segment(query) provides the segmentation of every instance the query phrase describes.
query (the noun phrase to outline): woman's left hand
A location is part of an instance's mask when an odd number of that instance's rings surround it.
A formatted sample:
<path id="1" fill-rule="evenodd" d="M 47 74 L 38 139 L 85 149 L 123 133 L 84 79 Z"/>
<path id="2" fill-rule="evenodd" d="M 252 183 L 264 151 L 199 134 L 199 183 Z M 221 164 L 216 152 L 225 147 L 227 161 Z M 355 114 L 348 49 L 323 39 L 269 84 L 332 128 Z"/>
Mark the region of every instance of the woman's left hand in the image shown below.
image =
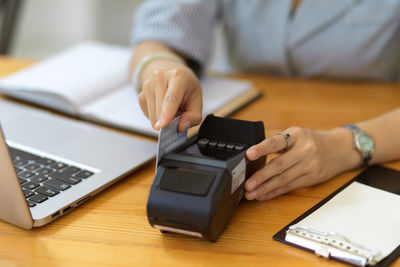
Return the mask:
<path id="1" fill-rule="evenodd" d="M 330 131 L 317 131 L 296 127 L 291 127 L 283 132 L 290 135 L 289 139 L 290 143 L 288 147 L 286 138 L 282 135 L 275 135 L 248 149 L 247 156 L 249 160 L 255 160 L 264 155 L 275 153 L 280 154 L 269 162 L 262 168 L 253 174 L 247 181 L 245 185 L 246 192 L 245 197 L 249 200 L 256 199 L 260 201 L 270 199 L 295 189 L 323 182 L 341 172 L 357 167 L 361 159 L 360 155 L 352 148 L 352 135 L 348 130 L 342 127 L 334 129 Z"/>

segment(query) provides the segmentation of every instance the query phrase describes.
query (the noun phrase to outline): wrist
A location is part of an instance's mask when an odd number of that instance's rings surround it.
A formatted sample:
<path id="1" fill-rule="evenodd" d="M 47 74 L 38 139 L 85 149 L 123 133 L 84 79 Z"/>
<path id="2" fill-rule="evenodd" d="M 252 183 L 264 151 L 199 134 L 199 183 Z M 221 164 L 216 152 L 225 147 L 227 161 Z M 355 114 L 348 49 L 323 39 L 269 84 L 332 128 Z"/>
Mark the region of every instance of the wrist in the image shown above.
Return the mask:
<path id="1" fill-rule="evenodd" d="M 359 153 L 353 149 L 353 138 L 352 133 L 345 128 L 339 127 L 340 128 L 335 128 L 326 132 L 325 145 L 333 163 L 335 172 L 333 175 L 349 170 L 354 169 L 360 166 L 361 161 L 361 157 Z"/>

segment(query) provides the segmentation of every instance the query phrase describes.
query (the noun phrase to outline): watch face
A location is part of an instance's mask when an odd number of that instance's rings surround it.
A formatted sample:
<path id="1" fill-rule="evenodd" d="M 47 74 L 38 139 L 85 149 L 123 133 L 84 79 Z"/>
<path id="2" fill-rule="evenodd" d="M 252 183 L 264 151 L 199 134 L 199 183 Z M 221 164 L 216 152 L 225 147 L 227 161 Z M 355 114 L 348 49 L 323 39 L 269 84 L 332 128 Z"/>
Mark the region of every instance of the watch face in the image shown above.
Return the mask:
<path id="1" fill-rule="evenodd" d="M 360 135 L 358 142 L 359 140 L 360 149 L 364 151 L 370 151 L 372 150 L 374 145 L 373 141 L 371 137 L 367 135 L 362 135 L 361 137 Z"/>

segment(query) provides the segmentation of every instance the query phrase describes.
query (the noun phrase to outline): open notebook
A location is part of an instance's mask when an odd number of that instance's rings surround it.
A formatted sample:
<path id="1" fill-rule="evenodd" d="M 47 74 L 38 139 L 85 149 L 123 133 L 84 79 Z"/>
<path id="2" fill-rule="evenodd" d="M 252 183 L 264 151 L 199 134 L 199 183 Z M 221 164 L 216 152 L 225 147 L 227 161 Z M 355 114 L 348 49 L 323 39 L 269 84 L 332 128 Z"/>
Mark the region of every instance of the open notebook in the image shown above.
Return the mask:
<path id="1" fill-rule="evenodd" d="M 374 166 L 367 169 L 354 179 L 336 191 L 274 235 L 274 239 L 305 249 L 310 250 L 323 257 L 328 257 L 357 266 L 387 266 L 400 255 L 400 172 L 379 166 Z"/>
<path id="2" fill-rule="evenodd" d="M 138 104 L 136 92 L 129 81 L 128 65 L 132 52 L 131 48 L 95 42 L 83 42 L 32 66 L 12 74 L 0 80 L 0 90 L 3 94 L 37 104 L 88 120 L 156 137 L 157 133 L 143 114 Z M 215 113 L 220 116 L 226 116 L 260 95 L 259 91 L 252 87 L 251 83 L 241 80 L 213 78 L 208 77 L 201 81 L 203 89 L 203 114 Z"/>

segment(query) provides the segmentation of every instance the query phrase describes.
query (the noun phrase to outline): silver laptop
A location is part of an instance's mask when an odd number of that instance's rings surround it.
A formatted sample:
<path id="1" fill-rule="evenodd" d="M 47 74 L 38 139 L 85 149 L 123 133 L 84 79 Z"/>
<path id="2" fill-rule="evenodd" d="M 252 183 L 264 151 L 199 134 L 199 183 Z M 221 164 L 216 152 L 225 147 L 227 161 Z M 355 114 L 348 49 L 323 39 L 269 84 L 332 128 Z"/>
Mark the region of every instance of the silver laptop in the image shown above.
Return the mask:
<path id="1" fill-rule="evenodd" d="M 156 143 L 144 140 L 87 123 L 55 115 L 46 111 L 36 109 L 5 100 L 0 99 L 0 219 L 26 229 L 42 226 L 70 211 L 126 175 L 153 158 L 156 153 Z"/>

